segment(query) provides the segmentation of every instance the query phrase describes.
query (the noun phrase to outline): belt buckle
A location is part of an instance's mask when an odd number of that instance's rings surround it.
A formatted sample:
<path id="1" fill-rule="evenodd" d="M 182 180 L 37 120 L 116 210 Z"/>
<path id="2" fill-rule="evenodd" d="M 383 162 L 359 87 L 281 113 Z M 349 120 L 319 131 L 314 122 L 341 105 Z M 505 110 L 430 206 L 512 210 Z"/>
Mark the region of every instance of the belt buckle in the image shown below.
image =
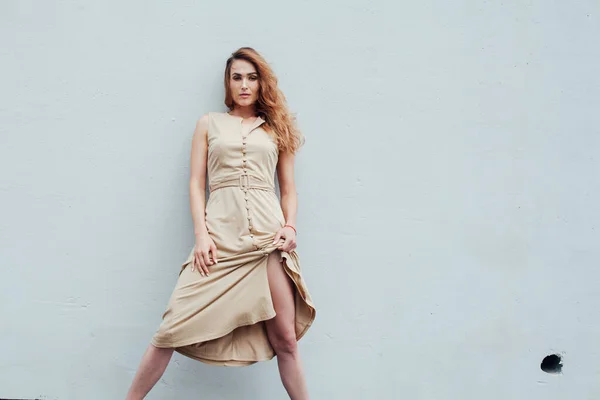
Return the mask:
<path id="1" fill-rule="evenodd" d="M 249 177 L 247 173 L 245 173 L 240 175 L 240 187 L 243 189 L 247 189 L 249 185 Z"/>

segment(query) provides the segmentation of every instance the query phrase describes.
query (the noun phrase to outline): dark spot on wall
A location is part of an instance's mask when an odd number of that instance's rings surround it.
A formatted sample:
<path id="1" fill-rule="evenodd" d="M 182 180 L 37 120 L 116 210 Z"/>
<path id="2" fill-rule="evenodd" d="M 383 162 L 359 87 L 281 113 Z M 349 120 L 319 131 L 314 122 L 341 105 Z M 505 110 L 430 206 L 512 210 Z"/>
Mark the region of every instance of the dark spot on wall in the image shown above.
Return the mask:
<path id="1" fill-rule="evenodd" d="M 561 356 L 557 354 L 547 355 L 542 361 L 541 366 L 542 370 L 547 373 L 555 373 L 553 374 L 561 373 L 563 365 Z"/>

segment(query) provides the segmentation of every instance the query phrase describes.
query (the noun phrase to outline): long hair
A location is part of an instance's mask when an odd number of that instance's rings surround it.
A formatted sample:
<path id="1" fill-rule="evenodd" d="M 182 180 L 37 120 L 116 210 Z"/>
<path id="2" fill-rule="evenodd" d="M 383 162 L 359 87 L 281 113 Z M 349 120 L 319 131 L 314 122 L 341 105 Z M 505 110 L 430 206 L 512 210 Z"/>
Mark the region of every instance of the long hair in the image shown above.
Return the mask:
<path id="1" fill-rule="evenodd" d="M 297 126 L 295 117 L 289 111 L 286 98 L 278 86 L 278 80 L 268 63 L 257 51 L 249 47 L 241 47 L 227 59 L 224 78 L 225 90 L 225 104 L 231 111 L 235 107 L 230 88 L 230 80 L 231 66 L 235 60 L 244 60 L 253 64 L 257 71 L 259 83 L 259 91 L 255 105 L 255 110 L 258 116 L 265 120 L 264 129 L 271 134 L 280 150 L 294 153 L 304 144 L 304 138 Z"/>

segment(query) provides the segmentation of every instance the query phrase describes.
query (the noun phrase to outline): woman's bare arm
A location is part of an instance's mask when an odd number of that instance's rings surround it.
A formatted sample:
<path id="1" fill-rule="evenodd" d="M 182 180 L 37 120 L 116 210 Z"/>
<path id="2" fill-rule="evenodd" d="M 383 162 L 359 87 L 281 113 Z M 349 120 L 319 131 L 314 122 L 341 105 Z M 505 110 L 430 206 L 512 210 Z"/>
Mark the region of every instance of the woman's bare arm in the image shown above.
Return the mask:
<path id="1" fill-rule="evenodd" d="M 277 165 L 278 176 L 281 198 L 281 205 L 285 220 L 285 226 L 278 231 L 273 242 L 275 245 L 282 237 L 284 241 L 277 249 L 289 252 L 296 248 L 296 229 L 295 231 L 298 200 L 294 177 L 294 154 L 289 152 L 282 152 L 279 156 L 278 167 Z"/>
<path id="2" fill-rule="evenodd" d="M 190 205 L 194 228 L 194 232 L 197 239 L 199 237 L 204 238 L 208 236 L 205 218 L 206 192 L 207 149 L 208 149 L 207 139 L 208 129 L 208 116 L 204 115 L 197 122 L 192 141 L 190 163 L 190 180 L 189 185 L 190 201 Z"/>
<path id="3" fill-rule="evenodd" d="M 296 222 L 298 202 L 294 176 L 294 161 L 295 157 L 293 153 L 289 152 L 282 152 L 279 156 L 278 166 L 277 167 L 282 209 L 285 219 L 285 224 L 296 227 Z"/>

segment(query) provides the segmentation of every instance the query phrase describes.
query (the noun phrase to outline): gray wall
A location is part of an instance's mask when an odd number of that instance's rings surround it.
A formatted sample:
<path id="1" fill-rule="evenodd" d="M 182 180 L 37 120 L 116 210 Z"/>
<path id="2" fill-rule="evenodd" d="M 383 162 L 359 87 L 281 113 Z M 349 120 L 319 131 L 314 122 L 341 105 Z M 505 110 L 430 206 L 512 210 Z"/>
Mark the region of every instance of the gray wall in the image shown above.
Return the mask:
<path id="1" fill-rule="evenodd" d="M 600 275 L 600 113 L 600 8 L 597 1 L 555 2 L 338 1 L 256 2 L 36 1 L 11 0 L 0 3 L 0 316 L 0 398 L 103 400 L 123 398 L 143 351 L 155 330 L 193 238 L 187 190 L 190 143 L 195 122 L 204 112 L 223 110 L 222 73 L 225 60 L 238 46 L 253 45 L 271 62 L 308 139 L 298 158 L 299 248 L 306 278 L 318 309 L 317 321 L 300 345 L 313 399 L 572 399 L 600 399 L 600 319 L 598 315 Z M 284 399 L 275 361 L 241 369 L 211 368 L 176 355 L 149 399 Z M 563 355 L 563 374 L 549 375 L 539 369 L 543 356 L 555 353 Z"/>

